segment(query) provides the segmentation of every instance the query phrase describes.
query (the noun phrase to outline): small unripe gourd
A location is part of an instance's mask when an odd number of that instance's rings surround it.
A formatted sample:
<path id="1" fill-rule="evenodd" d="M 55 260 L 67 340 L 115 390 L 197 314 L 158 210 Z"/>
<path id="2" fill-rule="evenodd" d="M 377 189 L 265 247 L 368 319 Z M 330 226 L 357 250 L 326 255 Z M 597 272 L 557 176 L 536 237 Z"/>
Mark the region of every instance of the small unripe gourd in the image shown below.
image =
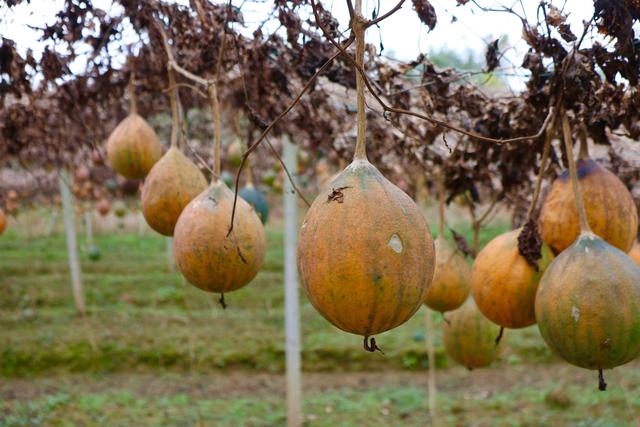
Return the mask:
<path id="1" fill-rule="evenodd" d="M 435 242 L 435 252 L 436 262 L 433 282 L 427 293 L 425 300 L 425 304 L 430 308 L 439 312 L 444 312 L 454 310 L 461 306 L 468 298 L 470 290 L 470 268 L 464 256 L 446 240 L 443 236 L 439 236 Z"/>
<path id="2" fill-rule="evenodd" d="M 411 198 L 390 182 L 366 159 L 356 158 L 315 200 L 306 215 L 301 228 L 298 250 L 298 267 L 303 287 L 312 305 L 329 321 L 342 330 L 367 337 L 392 329 L 407 321 L 421 306 L 432 280 L 434 269 L 434 246 L 429 228 L 421 211 Z"/>
<path id="3" fill-rule="evenodd" d="M 638 228 L 638 216 L 636 207 L 631 194 L 619 178 L 590 159 L 577 161 L 577 171 L 588 222 L 593 232 L 614 246 L 625 252 L 629 251 L 636 237 Z M 557 254 L 569 247 L 577 238 L 580 231 L 575 199 L 568 170 L 555 180 L 543 204 L 539 221 L 540 236 L 552 249 Z"/>
<path id="4" fill-rule="evenodd" d="M 486 245 L 480 252 L 474 262 L 471 275 L 471 292 L 476 303 L 481 312 L 490 320 L 502 327 L 514 329 L 526 327 L 536 323 L 534 303 L 538 284 L 543 272 L 553 257 L 550 249 L 543 244 L 541 251 L 542 258 L 538 260 L 538 270 L 531 266 L 520 253 L 518 247 L 518 239 L 521 229 L 517 229 L 498 236 Z"/>
<path id="5" fill-rule="evenodd" d="M 233 165 L 231 166 L 237 167 L 241 165 L 243 151 L 241 142 L 237 140 L 229 144 L 227 148 L 227 160 L 228 164 Z"/>
<path id="6" fill-rule="evenodd" d="M 588 369 L 609 369 L 631 361 L 640 354 L 640 269 L 629 256 L 592 233 L 586 231 L 567 249 L 560 254 L 549 266 L 542 277 L 536 297 L 535 311 L 540 331 L 545 341 L 557 354 L 570 363 Z"/>
<path id="7" fill-rule="evenodd" d="M 448 321 L 444 323 L 444 344 L 446 352 L 453 360 L 469 369 L 482 368 L 490 365 L 498 356 L 499 347 L 495 343 L 495 339 L 501 328 L 485 318 L 474 303 L 473 298 L 469 298 L 461 307 L 449 314 Z"/>
<path id="8" fill-rule="evenodd" d="M 187 204 L 207 187 L 207 181 L 199 168 L 176 147 L 171 147 L 167 152 L 152 168 L 144 183 L 141 196 L 143 214 L 150 227 L 159 233 L 168 236 L 173 235 L 175 225 L 181 213 Z"/>
<path id="9" fill-rule="evenodd" d="M 254 208 L 259 217 L 263 224 L 265 224 L 269 217 L 269 207 L 268 202 L 266 198 L 262 192 L 253 186 L 254 185 L 249 184 L 239 191 L 239 196 L 241 197 Z"/>
<path id="10" fill-rule="evenodd" d="M 234 194 L 222 180 L 217 180 L 189 203 L 182 212 L 175 227 L 174 234 L 173 247 L 176 263 L 181 272 L 190 283 L 203 290 L 218 293 L 225 293 L 241 288 L 250 282 L 257 274 L 264 260 L 266 243 L 263 226 L 253 208 L 243 198 L 238 198 L 233 230 L 228 237 L 234 198 Z"/>
<path id="11" fill-rule="evenodd" d="M 119 174 L 129 179 L 140 179 L 145 177 L 162 155 L 162 147 L 156 133 L 143 118 L 133 111 L 128 117 L 121 121 L 108 138 L 107 145 L 107 154 L 110 166 Z"/>
<path id="12" fill-rule="evenodd" d="M 114 209 L 114 213 L 116 217 L 120 218 L 124 218 L 126 214 L 127 210 L 125 204 L 121 201 L 119 201 L 115 203 Z"/>

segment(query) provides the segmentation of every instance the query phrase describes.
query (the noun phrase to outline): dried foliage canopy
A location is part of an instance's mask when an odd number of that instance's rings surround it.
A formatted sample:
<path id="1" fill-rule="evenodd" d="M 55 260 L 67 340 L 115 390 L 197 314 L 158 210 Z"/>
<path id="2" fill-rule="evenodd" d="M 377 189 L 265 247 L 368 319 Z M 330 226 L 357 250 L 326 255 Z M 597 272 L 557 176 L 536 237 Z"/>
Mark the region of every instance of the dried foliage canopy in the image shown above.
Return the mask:
<path id="1" fill-rule="evenodd" d="M 66 0 L 52 25 L 39 30 L 48 47 L 37 60 L 31 52 L 20 55 L 15 41 L 2 36 L 0 47 L 0 163 L 13 159 L 28 167 L 69 164 L 100 149 L 107 134 L 127 112 L 125 88 L 134 72 L 140 112 L 147 117 L 167 110 L 167 60 L 159 28 L 166 33 L 177 62 L 188 71 L 207 78 L 215 74 L 222 37 L 228 42 L 221 61 L 220 89 L 226 120 L 242 139 L 250 140 L 288 106 L 308 80 L 337 52 L 328 36 L 339 42 L 347 39 L 336 18 L 320 3 L 303 0 L 274 0 L 270 17 L 279 21 L 280 29 L 269 34 L 261 25 L 248 37 L 240 2 L 214 3 L 204 0 L 191 0 L 189 7 L 161 1 L 115 0 L 110 12 L 95 7 L 90 0 Z M 569 112 L 574 129 L 582 129 L 596 144 L 608 144 L 611 131 L 635 139 L 640 136 L 639 113 L 640 44 L 632 26 L 640 17 L 640 3 L 636 0 L 594 0 L 594 17 L 581 28 L 570 28 L 561 4 L 543 0 L 539 4 L 539 22 L 522 21 L 524 42 L 530 47 L 520 68 L 530 74 L 523 93 L 486 95 L 462 71 L 437 68 L 425 54 L 406 64 L 377 55 L 375 46 L 369 44 L 364 67 L 376 96 L 392 107 L 434 118 L 466 131 L 499 140 L 538 134 L 551 107 L 564 107 Z M 517 207 L 527 206 L 544 141 L 542 137 L 506 144 L 486 141 L 446 129 L 434 122 L 385 110 L 369 97 L 369 156 L 395 180 L 411 186 L 416 174 L 428 174 L 438 166 L 445 170 L 448 199 L 464 193 L 476 199 L 490 193 Z M 275 133 L 289 132 L 297 144 L 320 156 L 349 158 L 353 149 L 355 72 L 349 59 L 340 54 L 322 73 L 292 111 L 273 128 Z M 433 29 L 437 24 L 436 9 L 426 0 L 413 0 L 400 6 L 411 7 L 426 26 Z M 206 107 L 206 99 L 184 86 L 192 83 L 181 77 L 180 97 L 185 110 Z M 500 67 L 500 46 L 497 40 L 487 47 L 485 73 Z M 626 164 L 618 158 L 611 164 L 632 186 L 638 175 L 625 172 Z M 477 1 L 457 1 L 459 7 L 482 9 Z M 138 35 L 135 43 L 125 43 L 127 30 Z M 585 44 L 585 36 L 596 32 L 602 36 Z M 558 169 L 562 160 L 552 152 L 551 161 Z M 513 9 L 498 10 L 518 16 Z M 314 20 L 313 3 L 320 20 Z"/>

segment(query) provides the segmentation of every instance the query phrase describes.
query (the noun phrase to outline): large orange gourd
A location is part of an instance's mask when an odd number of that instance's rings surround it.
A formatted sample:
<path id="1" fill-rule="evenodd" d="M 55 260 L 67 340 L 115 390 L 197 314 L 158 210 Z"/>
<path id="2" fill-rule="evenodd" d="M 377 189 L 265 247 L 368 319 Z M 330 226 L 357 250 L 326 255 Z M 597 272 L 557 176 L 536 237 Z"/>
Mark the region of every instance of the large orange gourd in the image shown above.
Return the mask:
<path id="1" fill-rule="evenodd" d="M 497 357 L 499 348 L 495 344 L 495 339 L 499 332 L 499 327 L 485 318 L 474 303 L 473 298 L 469 298 L 461 307 L 451 313 L 447 322 L 444 322 L 444 346 L 447 353 L 453 360 L 469 369 L 481 368 L 490 365 Z"/>
<path id="2" fill-rule="evenodd" d="M 364 108 L 364 89 L 361 77 L 357 74 L 358 90 L 358 136 L 354 161 L 332 181 L 330 187 L 322 190 L 308 211 L 302 223 L 298 249 L 298 267 L 303 287 L 312 305 L 329 321 L 342 330 L 364 336 L 366 350 L 375 350 L 375 342 L 369 347 L 366 338 L 398 326 L 405 322 L 420 308 L 432 279 L 434 268 L 434 248 L 429 228 L 419 208 L 411 198 L 385 178 L 366 158 L 365 143 L 366 118 Z M 356 56 L 361 64 L 364 53 L 364 19 L 359 14 L 354 22 L 357 43 Z"/>
<path id="3" fill-rule="evenodd" d="M 303 286 L 312 304 L 329 321 L 343 330 L 368 337 L 389 330 L 407 321 L 418 309 L 423 301 L 434 271 L 434 249 L 428 226 L 421 212 L 413 200 L 390 182 L 369 161 L 356 159 L 315 200 L 302 223 L 298 252 L 298 264 Z"/>
<path id="4" fill-rule="evenodd" d="M 588 223 L 593 232 L 614 246 L 625 252 L 629 251 L 637 234 L 638 224 L 638 216 L 635 204 L 629 191 L 616 175 L 605 169 L 591 159 L 586 158 L 577 162 L 577 173 L 585 206 Z M 577 211 L 568 170 L 555 180 L 543 204 L 539 220 L 539 228 L 542 238 L 552 249 L 557 254 L 569 247 L 577 238 L 580 231 Z"/>
<path id="5" fill-rule="evenodd" d="M 174 230 L 173 249 L 177 266 L 185 278 L 193 285 L 203 290 L 222 294 L 220 301 L 224 308 L 224 293 L 239 289 L 249 283 L 255 277 L 263 263 L 266 247 L 266 243 L 263 225 L 255 211 L 247 202 L 238 196 L 235 214 L 233 214 L 234 194 L 220 178 L 221 127 L 221 117 L 216 84 L 210 84 L 208 90 L 214 124 L 213 182 L 185 207 L 179 217 Z M 233 228 L 229 228 L 233 217 Z"/>
<path id="6" fill-rule="evenodd" d="M 539 281 L 545 269 L 553 257 L 549 248 L 543 245 L 541 251 L 542 258 L 538 260 L 538 270 L 531 266 L 520 253 L 518 247 L 518 239 L 521 229 L 517 229 L 498 236 L 486 245 L 480 252 L 474 262 L 471 275 L 471 292 L 476 303 L 481 312 L 490 320 L 503 327 L 513 329 L 526 327 L 537 323 L 534 310 L 535 297 Z"/>
<path id="7" fill-rule="evenodd" d="M 255 277 L 263 262 L 266 248 L 265 234 L 261 221 L 251 206 L 242 199 L 238 197 L 233 232 L 227 237 L 233 205 L 234 194 L 219 178 L 188 204 L 181 214 L 175 227 L 173 246 L 176 263 L 181 272 L 190 283 L 203 290 L 223 294 L 240 288 L 247 284 Z"/>

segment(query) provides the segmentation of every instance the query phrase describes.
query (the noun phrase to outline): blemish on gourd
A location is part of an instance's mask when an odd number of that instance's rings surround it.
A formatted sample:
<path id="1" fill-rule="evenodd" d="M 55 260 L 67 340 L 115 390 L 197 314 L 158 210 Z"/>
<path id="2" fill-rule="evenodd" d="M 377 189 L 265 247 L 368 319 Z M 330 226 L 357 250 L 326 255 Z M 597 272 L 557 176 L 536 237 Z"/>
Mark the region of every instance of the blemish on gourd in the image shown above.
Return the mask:
<path id="1" fill-rule="evenodd" d="M 329 203 L 333 201 L 335 201 L 340 204 L 344 202 L 344 195 L 343 190 L 350 188 L 352 188 L 349 186 L 345 186 L 337 188 L 332 189 L 332 193 L 328 195 L 328 198 L 327 203 Z"/>
<path id="2" fill-rule="evenodd" d="M 580 310 L 575 306 L 573 306 L 572 309 L 571 315 L 576 323 L 579 321 L 580 315 Z"/>
<path id="3" fill-rule="evenodd" d="M 388 243 L 388 246 L 395 252 L 399 254 L 403 251 L 403 245 L 401 240 L 398 235 L 394 233 L 391 237 Z"/>

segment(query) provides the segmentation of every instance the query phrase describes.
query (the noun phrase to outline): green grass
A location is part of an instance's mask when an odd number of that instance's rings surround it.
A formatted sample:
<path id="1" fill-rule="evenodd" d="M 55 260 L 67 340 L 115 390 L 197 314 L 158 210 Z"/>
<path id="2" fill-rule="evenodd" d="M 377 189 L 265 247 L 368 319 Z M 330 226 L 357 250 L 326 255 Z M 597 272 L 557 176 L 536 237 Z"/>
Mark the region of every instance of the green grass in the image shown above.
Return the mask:
<path id="1" fill-rule="evenodd" d="M 215 295 L 207 294 L 185 283 L 178 274 L 167 271 L 166 239 L 154 234 L 142 235 L 120 232 L 95 236 L 103 258 L 97 262 L 90 261 L 85 250 L 81 254 L 88 318 L 76 315 L 68 274 L 64 235 L 31 238 L 11 229 L 0 240 L 0 426 L 151 425 L 277 426 L 285 423 L 282 374 L 284 370 L 282 229 L 278 224 L 267 226 L 268 251 L 264 268 L 251 285 L 227 295 L 228 310 L 221 309 Z M 623 371 L 634 391 L 626 397 L 616 382 L 611 392 L 596 394 L 594 374 L 561 364 L 544 345 L 535 327 L 505 333 L 501 357 L 494 369 L 470 374 L 452 364 L 442 349 L 441 318 L 435 315 L 436 366 L 439 370 L 439 417 L 444 425 L 560 425 L 593 426 L 625 425 L 640 409 L 640 373 L 630 368 Z M 301 314 L 306 424 L 317 426 L 425 425 L 426 403 L 425 369 L 429 366 L 425 348 L 424 309 L 403 326 L 376 337 L 385 354 L 364 352 L 361 337 L 341 332 L 324 320 L 301 294 Z M 483 244 L 506 229 L 505 223 L 484 228 L 480 238 Z M 570 377 L 558 393 L 558 368 Z M 221 388 L 211 393 L 202 392 L 213 382 Z M 469 226 L 457 224 L 458 231 L 469 235 Z M 114 378 L 122 379 L 123 384 L 104 385 Z M 154 384 L 155 391 L 146 390 L 148 382 Z M 238 385 L 259 378 L 248 386 Z"/>
<path id="2" fill-rule="evenodd" d="M 228 368 L 258 369 L 276 373 L 284 370 L 282 228 L 269 226 L 267 230 L 268 249 L 264 268 L 251 285 L 226 296 L 229 307 L 222 311 L 215 295 L 205 293 L 185 283 L 177 273 L 168 273 L 165 238 L 155 235 L 113 234 L 96 236 L 96 244 L 101 248 L 102 260 L 91 262 L 85 252 L 81 254 L 85 293 L 89 316 L 86 320 L 76 315 L 69 281 L 64 236 L 57 235 L 26 240 L 14 232 L 0 239 L 0 273 L 3 297 L 0 303 L 0 375 L 18 377 L 65 372 L 113 372 L 132 369 L 186 369 L 190 366 L 206 371 Z M 378 340 L 386 355 L 369 355 L 361 350 L 361 338 L 338 331 L 321 317 L 302 294 L 301 299 L 304 369 L 309 371 L 366 370 L 385 368 L 402 369 L 425 369 L 428 365 L 425 349 L 422 316 L 418 315 L 403 327 L 379 336 Z M 485 241 L 505 228 L 495 227 L 486 230 L 483 235 Z M 439 347 L 437 362 L 441 368 L 449 363 Z M 527 330 L 519 340 L 527 342 L 532 334 Z M 549 353 L 543 352 L 535 358 L 547 358 Z"/>

